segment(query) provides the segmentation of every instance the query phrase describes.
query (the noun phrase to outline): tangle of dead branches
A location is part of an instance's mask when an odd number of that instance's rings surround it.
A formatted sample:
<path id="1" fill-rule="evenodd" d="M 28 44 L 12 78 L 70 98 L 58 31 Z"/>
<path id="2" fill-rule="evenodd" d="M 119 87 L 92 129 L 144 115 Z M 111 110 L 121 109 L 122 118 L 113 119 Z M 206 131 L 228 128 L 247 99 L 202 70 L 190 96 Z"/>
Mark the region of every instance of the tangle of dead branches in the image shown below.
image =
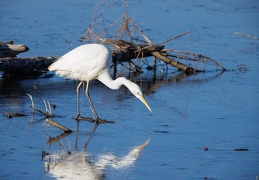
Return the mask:
<path id="1" fill-rule="evenodd" d="M 113 64 L 114 64 L 115 69 L 118 64 L 125 66 L 124 63 L 126 62 L 131 66 L 127 69 L 132 69 L 138 72 L 142 72 L 141 68 L 132 61 L 134 59 L 142 61 L 144 58 L 151 57 L 156 58 L 152 67 L 146 67 L 149 69 L 156 69 L 156 60 L 158 59 L 164 63 L 168 65 L 172 66 L 187 73 L 192 73 L 203 72 L 207 69 L 199 69 L 187 64 L 186 61 L 192 61 L 198 63 L 205 64 L 209 62 L 217 66 L 223 71 L 226 69 L 216 61 L 209 57 L 204 55 L 187 52 L 182 51 L 174 49 L 165 49 L 165 44 L 169 42 L 187 35 L 191 32 L 189 31 L 179 34 L 161 42 L 153 44 L 152 42 L 141 30 L 132 20 L 128 14 L 125 9 L 127 2 L 123 0 L 124 10 L 123 15 L 113 21 L 105 20 L 105 13 L 113 6 L 118 4 L 101 1 L 96 7 L 94 11 L 94 15 L 91 22 L 88 27 L 85 34 L 81 39 L 82 43 L 87 42 L 87 43 L 94 42 L 108 44 L 112 45 Z"/>

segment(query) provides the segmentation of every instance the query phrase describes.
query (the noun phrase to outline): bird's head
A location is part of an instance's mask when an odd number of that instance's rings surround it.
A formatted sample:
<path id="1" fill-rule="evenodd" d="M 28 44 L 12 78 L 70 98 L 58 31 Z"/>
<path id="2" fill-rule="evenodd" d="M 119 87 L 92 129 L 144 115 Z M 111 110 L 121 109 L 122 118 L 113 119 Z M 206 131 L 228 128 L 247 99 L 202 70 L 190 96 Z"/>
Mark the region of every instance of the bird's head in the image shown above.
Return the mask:
<path id="1" fill-rule="evenodd" d="M 150 112 L 152 112 L 152 111 L 145 99 L 144 99 L 142 91 L 140 87 L 136 84 L 132 82 L 131 81 L 131 85 L 128 87 L 130 91 L 131 91 L 133 95 L 139 99 L 140 99 L 141 102 L 147 107 Z"/>

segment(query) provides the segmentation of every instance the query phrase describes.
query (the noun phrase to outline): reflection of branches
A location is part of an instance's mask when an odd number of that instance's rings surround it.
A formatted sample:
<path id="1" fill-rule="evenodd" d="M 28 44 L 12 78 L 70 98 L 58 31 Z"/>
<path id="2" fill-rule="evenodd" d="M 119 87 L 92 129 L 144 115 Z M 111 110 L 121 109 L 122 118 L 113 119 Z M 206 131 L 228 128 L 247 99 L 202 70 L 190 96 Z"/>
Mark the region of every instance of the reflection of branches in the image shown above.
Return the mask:
<path id="1" fill-rule="evenodd" d="M 167 75 L 165 76 L 160 77 L 160 78 L 155 75 L 152 78 L 141 81 L 141 86 L 144 91 L 144 94 L 149 95 L 147 94 L 151 94 L 157 91 L 160 87 L 166 85 L 164 84 L 177 83 L 191 75 L 192 74 L 190 74 L 183 72 L 178 72 L 173 76 L 169 78 Z M 212 80 L 220 76 L 224 71 L 217 71 L 216 74 L 211 77 L 202 79 L 199 80 L 199 83 L 203 82 L 207 82 L 210 80 Z M 140 83 L 139 81 L 138 83 Z"/>
<path id="2" fill-rule="evenodd" d="M 71 133 L 64 132 L 63 133 L 55 137 L 49 137 L 48 142 L 47 140 L 46 144 L 51 144 L 55 143 L 69 135 Z"/>
<path id="3" fill-rule="evenodd" d="M 47 122 L 52 125 L 62 130 L 64 130 L 62 131 L 64 132 L 59 135 L 55 137 L 48 136 L 49 138 L 47 142 L 45 143 L 48 144 L 58 143 L 58 141 L 59 141 L 67 136 L 72 132 L 73 132 L 73 131 L 60 124 L 49 119 L 46 119 L 46 123 Z"/>
<path id="4" fill-rule="evenodd" d="M 78 140 L 79 130 L 79 122 L 81 121 L 77 120 L 76 121 L 76 132 L 75 130 L 76 136 L 75 134 L 76 138 L 74 144 L 74 149 L 76 152 L 78 148 L 77 147 Z"/>

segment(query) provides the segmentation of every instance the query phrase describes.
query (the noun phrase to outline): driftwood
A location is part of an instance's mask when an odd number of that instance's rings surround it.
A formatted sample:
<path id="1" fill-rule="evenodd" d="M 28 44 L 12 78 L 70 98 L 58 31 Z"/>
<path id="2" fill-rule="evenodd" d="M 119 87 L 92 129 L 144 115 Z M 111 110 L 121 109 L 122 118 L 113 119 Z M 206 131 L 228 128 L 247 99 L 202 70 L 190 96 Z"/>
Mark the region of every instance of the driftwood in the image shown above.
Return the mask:
<path id="1" fill-rule="evenodd" d="M 23 45 L 16 45 L 12 44 L 14 43 L 13 41 L 3 42 L 0 41 L 0 71 L 3 71 L 5 75 L 6 74 L 12 74 L 27 75 L 38 74 L 42 74 L 42 72 L 46 72 L 49 65 L 52 64 L 57 57 L 38 57 L 20 58 L 16 57 L 17 54 L 28 51 L 29 49 L 27 46 Z"/>
<path id="2" fill-rule="evenodd" d="M 134 59 L 139 59 L 152 56 L 160 60 L 169 65 L 174 67 L 187 73 L 191 73 L 204 72 L 205 70 L 196 69 L 188 65 L 182 63 L 174 59 L 182 59 L 196 61 L 211 61 L 219 67 L 224 71 L 226 69 L 218 63 L 212 59 L 206 56 L 198 54 L 194 54 L 186 52 L 180 52 L 181 54 L 185 54 L 185 56 L 174 55 L 170 52 L 178 52 L 173 50 L 169 51 L 164 49 L 165 45 L 160 45 L 138 44 L 131 42 L 123 40 L 118 40 L 104 39 L 103 42 L 105 44 L 112 44 L 116 49 L 112 50 L 113 60 L 113 65 L 122 64 L 127 61 L 136 71 L 141 72 L 141 68 L 136 65 L 131 61 Z M 35 57 L 25 58 L 9 57 L 7 58 L 0 58 L 0 71 L 2 71 L 6 74 L 22 74 L 26 75 L 35 74 L 40 74 L 46 72 L 49 65 L 50 65 L 59 57 Z M 154 70 L 156 67 L 154 63 Z"/>
<path id="3" fill-rule="evenodd" d="M 176 59 L 184 60 L 188 60 L 200 62 L 205 62 L 210 61 L 220 68 L 224 71 L 226 69 L 214 60 L 206 56 L 187 52 L 183 52 L 171 49 L 167 50 L 164 49 L 165 46 L 162 43 L 169 41 L 186 34 L 190 32 L 186 32 L 168 40 L 158 44 L 142 43 L 143 44 L 131 42 L 119 39 L 119 40 L 106 39 L 102 40 L 104 44 L 111 44 L 114 48 L 112 51 L 113 59 L 113 63 L 116 67 L 117 64 L 122 64 L 127 61 L 137 72 L 142 72 L 141 68 L 136 65 L 132 62 L 132 59 L 139 59 L 152 56 L 162 61 L 167 64 L 187 73 L 191 73 L 204 72 L 205 70 L 197 69 L 183 63 Z M 47 71 L 48 66 L 52 64 L 58 57 L 37 57 L 25 58 L 9 57 L 7 58 L 0 58 L 0 71 L 2 71 L 6 74 L 26 74 L 24 75 L 33 74 L 40 74 Z M 155 63 L 152 69 L 155 69 L 156 67 Z"/>
<path id="4" fill-rule="evenodd" d="M 49 119 L 46 119 L 46 123 L 47 122 L 52 125 L 62 130 L 66 133 L 70 133 L 73 131 L 71 130 L 68 128 L 67 128 L 64 126 L 60 124 Z"/>
<path id="5" fill-rule="evenodd" d="M 57 58 L 58 57 L 37 57 L 23 58 L 13 57 L 10 57 L 6 58 L 0 58 L 0 71 L 2 71 L 6 74 L 40 74 L 47 71 L 47 67 L 54 62 Z"/>
<path id="6" fill-rule="evenodd" d="M 27 114 L 15 112 L 4 112 L 4 117 L 5 115 L 8 119 L 12 119 L 14 117 L 24 117 L 29 116 Z"/>
<path id="7" fill-rule="evenodd" d="M 16 45 L 12 44 L 14 43 L 13 41 L 3 42 L 0 41 L 0 58 L 11 57 L 16 57 L 17 54 L 28 51 L 30 49 L 27 46 L 23 45 Z"/>

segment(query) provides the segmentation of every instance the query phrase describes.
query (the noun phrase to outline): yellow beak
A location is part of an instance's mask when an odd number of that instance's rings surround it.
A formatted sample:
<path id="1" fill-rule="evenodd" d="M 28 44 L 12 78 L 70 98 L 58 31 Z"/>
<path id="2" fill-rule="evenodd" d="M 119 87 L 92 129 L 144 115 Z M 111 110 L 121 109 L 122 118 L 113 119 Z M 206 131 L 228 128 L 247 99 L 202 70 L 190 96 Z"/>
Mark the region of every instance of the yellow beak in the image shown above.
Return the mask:
<path id="1" fill-rule="evenodd" d="M 139 96 L 139 98 L 142 102 L 149 110 L 151 113 L 152 111 L 148 104 L 144 98 L 143 96 Z"/>

